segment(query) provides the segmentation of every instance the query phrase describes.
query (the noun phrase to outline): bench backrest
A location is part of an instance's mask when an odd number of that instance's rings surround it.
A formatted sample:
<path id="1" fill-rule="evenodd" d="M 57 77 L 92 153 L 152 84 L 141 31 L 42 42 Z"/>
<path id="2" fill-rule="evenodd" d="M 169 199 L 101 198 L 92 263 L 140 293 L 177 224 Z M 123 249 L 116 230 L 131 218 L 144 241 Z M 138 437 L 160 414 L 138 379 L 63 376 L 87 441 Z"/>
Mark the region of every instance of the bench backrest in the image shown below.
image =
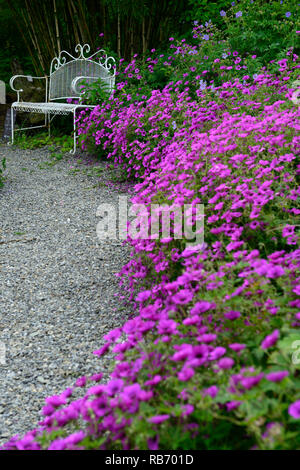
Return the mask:
<path id="1" fill-rule="evenodd" d="M 87 57 L 84 56 L 90 52 L 90 46 L 86 44 L 82 46 L 79 43 L 74 50 L 78 53 L 78 57 L 74 57 L 69 53 L 65 51 L 61 51 L 59 55 L 52 60 L 50 70 L 49 94 L 48 101 L 55 100 L 81 97 L 78 84 L 74 90 L 74 84 L 78 77 L 82 77 L 82 81 L 89 83 L 101 78 L 107 92 L 111 93 L 114 87 L 115 81 L 115 59 L 107 56 L 104 50 L 100 50 Z"/>

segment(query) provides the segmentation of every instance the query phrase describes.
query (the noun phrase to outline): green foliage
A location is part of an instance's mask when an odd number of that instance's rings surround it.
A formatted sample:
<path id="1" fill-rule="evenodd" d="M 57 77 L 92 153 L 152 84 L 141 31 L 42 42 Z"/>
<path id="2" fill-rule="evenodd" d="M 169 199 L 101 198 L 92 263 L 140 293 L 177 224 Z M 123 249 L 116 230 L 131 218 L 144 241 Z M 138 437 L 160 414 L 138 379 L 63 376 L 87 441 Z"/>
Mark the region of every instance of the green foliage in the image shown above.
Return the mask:
<path id="1" fill-rule="evenodd" d="M 219 28 L 223 30 L 231 50 L 238 50 L 240 54 L 244 55 L 255 54 L 265 66 L 271 60 L 283 57 L 290 47 L 294 47 L 295 52 L 299 53 L 299 39 L 297 40 L 296 30 L 299 30 L 298 2 L 294 0 L 288 0 L 284 1 L 276 0 L 267 1 L 263 0 L 242 0 L 233 2 L 226 0 L 215 2 L 211 2 L 207 0 L 189 0 L 189 8 L 186 13 L 186 19 L 191 22 L 197 22 L 202 24 L 211 21 Z"/>
<path id="2" fill-rule="evenodd" d="M 32 136 L 29 136 L 29 135 L 22 132 L 15 137 L 14 145 L 15 145 L 23 149 L 33 149 L 43 147 L 49 144 L 50 140 L 48 133 L 42 132 L 44 133 L 39 133 Z"/>
<path id="3" fill-rule="evenodd" d="M 196 21 L 202 24 L 211 20 L 219 26 L 224 27 L 222 19 L 220 15 L 220 10 L 227 10 L 231 5 L 231 0 L 212 1 L 208 0 L 189 0 L 188 3 L 189 7 L 185 13 L 185 17 L 187 21 L 194 22 Z"/>
<path id="4" fill-rule="evenodd" d="M 72 149 L 73 145 L 73 136 L 49 136 L 48 132 L 43 132 L 32 135 L 22 132 L 16 136 L 15 141 L 15 145 L 21 148 L 26 149 L 32 149 L 41 148 L 47 146 L 51 153 L 53 157 L 58 157 L 57 160 L 61 159 L 61 157 L 64 153 L 68 152 Z"/>
<path id="5" fill-rule="evenodd" d="M 84 81 L 83 80 L 81 84 L 84 89 L 84 103 L 96 105 L 108 100 L 109 96 L 106 86 L 103 83 L 101 79 L 99 79 L 90 84 Z"/>
<path id="6" fill-rule="evenodd" d="M 115 96 L 124 100 L 124 105 L 137 101 L 142 101 L 150 97 L 153 89 L 162 89 L 168 82 L 182 80 L 178 90 L 182 91 L 188 84 L 190 97 L 197 100 L 196 93 L 200 86 L 208 87 L 212 81 L 215 87 L 226 81 L 238 78 L 242 81 L 246 75 L 252 78 L 265 66 L 273 73 L 279 70 L 278 60 L 285 58 L 292 61 L 292 54 L 288 51 L 293 47 L 296 54 L 299 49 L 296 32 L 297 28 L 295 3 L 291 1 L 281 4 L 278 0 L 267 3 L 257 0 L 252 3 L 244 0 L 226 10 L 226 2 L 203 4 L 200 9 L 199 16 L 204 8 L 218 10 L 217 15 L 205 22 L 205 16 L 201 21 L 195 20 L 192 33 L 188 41 L 184 39 L 170 42 L 171 50 L 152 50 L 155 54 L 133 59 L 130 64 L 120 61 L 117 67 L 117 79 Z M 108 96 L 96 83 L 87 87 L 87 103 L 92 104 L 98 104 L 108 100 Z M 297 75 L 296 69 L 290 79 L 296 81 Z M 199 2 L 191 2 L 195 6 L 195 12 Z"/>
<path id="7" fill-rule="evenodd" d="M 4 183 L 4 172 L 6 168 L 6 160 L 4 156 L 0 162 L 0 187 L 2 187 Z"/>
<path id="8" fill-rule="evenodd" d="M 271 60 L 282 58 L 290 47 L 294 47 L 294 52 L 299 54 L 299 39 L 297 40 L 296 30 L 299 30 L 299 19 L 297 2 L 293 0 L 289 0 L 281 2 L 277 0 L 268 2 L 261 0 L 255 0 L 251 2 L 248 0 L 241 0 L 228 11 L 224 20 L 226 24 L 226 33 L 228 37 L 228 41 L 232 50 L 238 50 L 242 55 L 253 54 L 258 56 L 264 65 Z M 238 12 L 242 12 L 242 16 L 237 16 Z"/>

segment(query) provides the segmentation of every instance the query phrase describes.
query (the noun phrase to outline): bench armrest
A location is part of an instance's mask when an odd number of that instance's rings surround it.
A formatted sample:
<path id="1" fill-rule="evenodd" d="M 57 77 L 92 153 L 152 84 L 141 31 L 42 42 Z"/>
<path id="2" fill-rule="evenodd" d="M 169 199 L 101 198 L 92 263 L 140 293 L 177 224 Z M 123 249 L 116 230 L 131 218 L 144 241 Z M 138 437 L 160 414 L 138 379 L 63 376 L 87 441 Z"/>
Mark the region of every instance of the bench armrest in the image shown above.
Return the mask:
<path id="1" fill-rule="evenodd" d="M 84 81 L 88 81 L 90 83 L 100 80 L 102 80 L 107 88 L 107 92 L 110 94 L 113 90 L 114 86 L 115 77 L 113 76 L 105 78 L 97 77 L 79 76 L 75 78 L 72 81 L 71 87 L 73 92 L 78 96 L 79 96 L 84 94 L 84 90 L 81 89 L 80 82 Z"/>
<path id="2" fill-rule="evenodd" d="M 35 79 L 44 79 L 46 80 L 46 84 L 45 101 L 47 101 L 48 81 L 48 76 L 37 77 L 28 75 L 15 75 L 11 77 L 9 84 L 11 88 L 11 89 L 17 93 L 17 102 L 21 101 L 20 100 L 20 93 L 23 92 L 23 89 L 19 88 L 19 89 L 14 87 L 14 83 L 15 79 L 20 78 L 27 78 L 28 82 L 32 82 Z"/>

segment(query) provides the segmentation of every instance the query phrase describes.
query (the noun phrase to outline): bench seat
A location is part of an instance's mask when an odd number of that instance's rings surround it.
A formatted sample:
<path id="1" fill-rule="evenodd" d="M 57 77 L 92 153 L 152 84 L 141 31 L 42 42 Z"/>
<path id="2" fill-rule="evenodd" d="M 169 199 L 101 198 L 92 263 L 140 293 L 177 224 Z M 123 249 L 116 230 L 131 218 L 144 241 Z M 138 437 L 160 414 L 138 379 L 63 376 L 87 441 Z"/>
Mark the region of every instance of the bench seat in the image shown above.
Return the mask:
<path id="1" fill-rule="evenodd" d="M 73 112 L 80 107 L 85 108 L 91 108 L 96 106 L 92 105 L 84 105 L 69 103 L 45 102 L 25 102 L 19 101 L 21 102 L 14 102 L 11 107 L 18 111 L 37 113 L 52 114 L 58 114 L 65 115 Z"/>

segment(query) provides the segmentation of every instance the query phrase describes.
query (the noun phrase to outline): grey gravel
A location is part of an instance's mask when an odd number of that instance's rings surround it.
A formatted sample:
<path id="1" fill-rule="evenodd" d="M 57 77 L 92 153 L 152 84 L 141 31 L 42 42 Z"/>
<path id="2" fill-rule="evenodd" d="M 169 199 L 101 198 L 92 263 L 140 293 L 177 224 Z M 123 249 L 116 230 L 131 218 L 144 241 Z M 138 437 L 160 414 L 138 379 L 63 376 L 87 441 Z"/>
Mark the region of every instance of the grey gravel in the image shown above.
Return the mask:
<path id="1" fill-rule="evenodd" d="M 97 219 L 96 210 L 100 203 L 118 204 L 118 195 L 127 195 L 126 190 L 113 189 L 106 185 L 112 174 L 106 170 L 104 162 L 93 162 L 104 170 L 101 177 L 87 174 L 87 164 L 68 154 L 51 167 L 45 162 L 51 162 L 50 153 L 47 149 L 25 150 L 0 144 L 0 160 L 4 155 L 7 160 L 7 182 L 0 190 L 0 346 L 5 347 L 5 363 L 0 363 L 0 445 L 13 435 L 22 435 L 36 426 L 41 417 L 40 411 L 47 396 L 59 393 L 73 385 L 77 377 L 102 372 L 106 378 L 112 366 L 112 356 L 99 358 L 92 353 L 104 344 L 103 335 L 124 323 L 128 317 L 129 309 L 122 299 L 118 281 L 115 275 L 129 258 L 129 249 L 118 240 L 98 240 L 96 232 Z M 70 165 L 79 171 L 75 174 Z"/>

